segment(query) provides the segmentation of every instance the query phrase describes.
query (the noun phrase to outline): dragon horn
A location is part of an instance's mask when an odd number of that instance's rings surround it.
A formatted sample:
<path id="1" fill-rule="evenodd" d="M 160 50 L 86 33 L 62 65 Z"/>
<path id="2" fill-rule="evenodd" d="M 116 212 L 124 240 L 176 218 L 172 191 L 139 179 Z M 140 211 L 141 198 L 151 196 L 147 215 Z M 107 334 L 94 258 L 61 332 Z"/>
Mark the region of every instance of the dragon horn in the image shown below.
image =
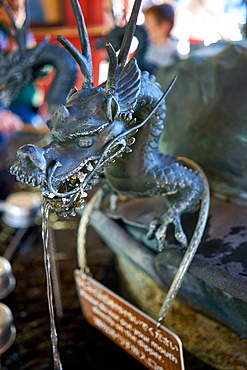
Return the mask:
<path id="1" fill-rule="evenodd" d="M 120 50 L 118 57 L 118 61 L 119 67 L 120 68 L 119 73 L 124 68 L 128 55 L 134 34 L 135 33 L 137 20 L 142 0 L 135 0 L 135 1 L 130 18 L 125 31 Z"/>
<path id="2" fill-rule="evenodd" d="M 110 95 L 117 90 L 118 80 L 120 74 L 125 65 L 128 55 L 132 40 L 135 32 L 137 19 L 141 4 L 141 0 L 135 0 L 135 1 L 129 21 L 126 28 L 120 49 L 118 57 L 116 57 L 116 53 L 113 48 L 110 44 L 106 45 L 107 50 L 109 57 L 109 70 L 105 89 L 108 95 Z"/>
<path id="3" fill-rule="evenodd" d="M 93 87 L 93 71 L 91 50 L 87 31 L 84 19 L 78 0 L 70 0 L 76 21 L 77 24 L 82 53 L 77 50 L 72 43 L 65 38 L 61 36 L 57 36 L 57 40 L 65 47 L 74 58 L 78 64 L 83 75 L 84 79 L 82 86 L 84 88 Z"/>
<path id="4" fill-rule="evenodd" d="M 59 112 L 63 118 L 65 118 L 69 117 L 70 114 L 68 110 L 65 106 L 66 105 L 61 104 L 58 109 Z"/>
<path id="5" fill-rule="evenodd" d="M 26 46 L 25 47 L 26 49 L 27 41 L 27 37 L 28 31 L 30 28 L 30 8 L 27 4 L 27 1 L 25 0 L 25 12 L 26 16 L 23 24 L 21 28 L 22 44 Z"/>
<path id="6" fill-rule="evenodd" d="M 117 87 L 118 66 L 118 62 L 115 50 L 111 44 L 106 44 L 106 47 L 109 58 L 109 66 L 108 75 L 106 83 L 105 90 L 107 93 L 107 95 L 112 95 L 115 91 Z"/>

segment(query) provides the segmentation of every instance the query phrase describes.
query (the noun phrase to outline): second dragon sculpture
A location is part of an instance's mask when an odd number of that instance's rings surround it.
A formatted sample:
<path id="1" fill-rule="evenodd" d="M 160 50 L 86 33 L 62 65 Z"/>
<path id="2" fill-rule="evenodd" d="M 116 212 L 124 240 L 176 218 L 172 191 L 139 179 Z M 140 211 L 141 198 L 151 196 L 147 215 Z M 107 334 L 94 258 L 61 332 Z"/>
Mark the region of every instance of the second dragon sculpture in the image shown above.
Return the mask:
<path id="1" fill-rule="evenodd" d="M 168 225 L 173 224 L 176 239 L 183 247 L 187 247 L 187 239 L 181 224 L 181 215 L 200 203 L 204 189 L 203 179 L 200 173 L 187 167 L 182 160 L 161 153 L 158 148 L 166 114 L 166 107 L 163 94 L 154 77 L 145 72 L 141 72 L 134 57 L 127 62 L 129 49 L 134 32 L 141 1 L 136 0 L 133 9 L 118 56 L 110 43 L 106 45 L 109 58 L 109 72 L 106 82 L 97 87 L 93 87 L 93 69 L 88 37 L 82 13 L 77 0 L 71 0 L 78 27 L 82 51 L 82 54 L 65 38 L 58 36 L 58 40 L 68 50 L 78 63 L 84 78 L 81 91 L 75 88 L 70 91 L 65 104 L 60 106 L 47 123 L 52 135 L 53 139 L 48 145 L 42 148 L 29 144 L 20 148 L 17 153 L 17 162 L 12 166 L 10 171 L 20 181 L 31 186 L 37 186 L 43 189 L 43 196 L 48 199 L 54 212 L 62 216 L 74 215 L 77 207 L 83 207 L 84 198 L 96 179 L 103 171 L 110 186 L 113 190 L 130 198 L 137 198 L 174 195 L 174 201 L 161 218 L 152 221 L 148 233 L 149 238 L 157 237 L 159 250 L 163 249 Z"/>
<path id="2" fill-rule="evenodd" d="M 0 48 L 0 102 L 5 109 L 11 109 L 13 104 L 18 97 L 24 87 L 33 82 L 42 75 L 42 68 L 48 65 L 52 66 L 56 73 L 53 81 L 47 93 L 46 101 L 49 109 L 49 113 L 53 114 L 60 104 L 65 102 L 67 94 L 76 81 L 77 75 L 77 67 L 75 61 L 71 56 L 64 48 L 49 41 L 48 34 L 44 40 L 33 47 L 28 47 L 28 38 L 30 23 L 28 7 L 27 8 L 25 21 L 21 27 L 17 27 L 14 16 L 13 11 L 6 1 L 0 0 L 0 6 L 4 8 L 9 19 L 10 25 L 6 24 L 0 20 L 0 31 L 3 39 L 10 38 L 15 46 L 13 50 L 5 50 Z"/>

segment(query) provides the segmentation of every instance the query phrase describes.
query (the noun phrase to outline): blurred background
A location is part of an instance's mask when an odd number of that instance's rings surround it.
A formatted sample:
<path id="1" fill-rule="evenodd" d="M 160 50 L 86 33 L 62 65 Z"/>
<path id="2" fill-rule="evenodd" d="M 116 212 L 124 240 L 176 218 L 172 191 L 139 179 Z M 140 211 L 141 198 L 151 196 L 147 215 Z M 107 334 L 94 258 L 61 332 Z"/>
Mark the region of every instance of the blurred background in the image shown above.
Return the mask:
<path id="1" fill-rule="evenodd" d="M 242 0 L 187 0 L 161 1 L 143 0 L 139 17 L 138 24 L 143 25 L 145 21 L 145 17 L 144 13 L 146 9 L 154 5 L 159 5 L 163 3 L 169 3 L 174 9 L 175 13 L 174 26 L 170 34 L 178 40 L 178 50 L 182 57 L 186 57 L 194 49 L 196 44 L 202 44 L 207 46 L 220 40 L 239 41 L 246 37 L 245 29 L 247 9 L 246 1 Z M 94 55 L 95 83 L 103 81 L 105 77 L 104 62 L 106 55 L 104 50 L 98 50 L 95 46 L 99 38 L 108 34 L 115 26 L 122 27 L 126 24 L 134 2 L 133 0 L 94 0 L 90 2 L 79 0 L 84 14 L 89 33 L 92 46 L 92 50 Z M 28 0 L 30 11 L 32 29 L 35 36 L 38 41 L 48 32 L 53 40 L 57 34 L 61 34 L 76 44 L 78 43 L 77 34 L 75 27 L 75 22 L 69 1 L 55 0 Z M 137 47 L 138 40 L 134 40 L 133 44 L 132 53 Z"/>

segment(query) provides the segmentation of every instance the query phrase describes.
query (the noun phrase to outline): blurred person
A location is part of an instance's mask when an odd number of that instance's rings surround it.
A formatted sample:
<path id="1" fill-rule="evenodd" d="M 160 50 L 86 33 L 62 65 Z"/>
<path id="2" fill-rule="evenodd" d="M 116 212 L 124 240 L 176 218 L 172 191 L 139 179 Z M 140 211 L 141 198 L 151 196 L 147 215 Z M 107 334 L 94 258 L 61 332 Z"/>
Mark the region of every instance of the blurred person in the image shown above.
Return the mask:
<path id="1" fill-rule="evenodd" d="M 223 39 L 229 39 L 221 26 L 224 18 L 223 16 L 224 12 L 224 0 L 186 0 L 182 1 L 176 12 L 176 23 L 174 31 L 175 34 L 181 42 L 187 42 L 189 47 L 189 51 L 192 51 Z"/>
<path id="2" fill-rule="evenodd" d="M 5 133 L 9 133 L 15 131 L 20 131 L 23 127 L 23 122 L 20 118 L 19 116 L 8 110 L 4 109 L 0 109 L 0 134 Z"/>
<path id="3" fill-rule="evenodd" d="M 160 5 L 154 5 L 144 10 L 145 19 L 144 26 L 147 31 L 149 39 L 149 44 L 145 56 L 145 60 L 150 63 L 158 67 L 167 67 L 171 65 L 181 57 L 177 49 L 178 40 L 174 39 L 171 35 L 172 28 L 173 30 L 175 14 L 174 9 L 169 3 L 165 3 Z"/>

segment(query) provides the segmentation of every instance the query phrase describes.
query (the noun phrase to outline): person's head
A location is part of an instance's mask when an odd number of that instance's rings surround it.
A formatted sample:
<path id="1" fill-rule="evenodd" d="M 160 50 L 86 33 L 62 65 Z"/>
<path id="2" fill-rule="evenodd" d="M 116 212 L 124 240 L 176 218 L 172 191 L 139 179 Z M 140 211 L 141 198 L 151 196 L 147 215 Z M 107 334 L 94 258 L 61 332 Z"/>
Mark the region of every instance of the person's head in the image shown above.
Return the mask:
<path id="1" fill-rule="evenodd" d="M 169 4 L 165 3 L 166 4 L 156 5 L 152 6 L 144 12 L 145 17 L 145 21 L 144 25 L 149 35 L 150 41 L 155 44 L 163 43 L 169 36 L 174 24 L 174 11 L 173 7 Z"/>

